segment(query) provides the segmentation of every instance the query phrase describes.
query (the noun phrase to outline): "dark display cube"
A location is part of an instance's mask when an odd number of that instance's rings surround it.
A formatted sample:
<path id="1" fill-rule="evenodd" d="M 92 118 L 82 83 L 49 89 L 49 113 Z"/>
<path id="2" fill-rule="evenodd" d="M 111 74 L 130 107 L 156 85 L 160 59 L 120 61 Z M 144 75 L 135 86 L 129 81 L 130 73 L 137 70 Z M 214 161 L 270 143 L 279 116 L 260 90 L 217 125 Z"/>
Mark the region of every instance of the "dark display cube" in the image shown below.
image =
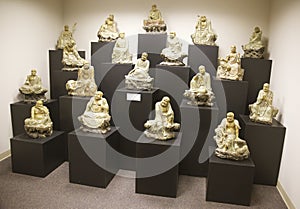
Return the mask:
<path id="1" fill-rule="evenodd" d="M 140 137 L 137 143 L 137 159 L 136 182 L 136 193 L 162 196 L 167 197 L 177 197 L 178 175 L 178 166 L 180 155 L 180 147 L 182 135 L 180 132 L 176 137 L 176 138 L 171 140 L 165 141 L 156 140 L 148 138 L 144 135 Z"/>
<path id="2" fill-rule="evenodd" d="M 267 125 L 256 123 L 250 121 L 249 116 L 241 115 L 240 117 L 241 133 L 241 137 L 246 140 L 248 145 L 251 156 L 256 166 L 255 172 L 254 183 L 267 185 L 276 186 L 277 184 L 281 161 L 284 142 L 285 136 L 286 128 L 276 120 L 274 118 L 272 125 Z"/>
<path id="3" fill-rule="evenodd" d="M 181 130 L 183 133 L 182 137 L 181 150 L 181 157 L 182 161 L 180 163 L 179 171 L 181 175 L 186 175 L 202 177 L 207 177 L 208 168 L 209 152 L 209 147 L 214 145 L 213 137 L 215 133 L 214 131 L 218 124 L 218 108 L 215 104 L 213 107 L 197 106 L 188 105 L 187 100 L 183 100 L 180 106 L 181 114 L 182 112 L 181 125 Z"/>
<path id="4" fill-rule="evenodd" d="M 106 188 L 117 172 L 119 167 L 117 151 L 119 146 L 119 135 L 117 130 L 115 127 L 111 127 L 111 131 L 106 134 L 101 134 L 87 133 L 80 130 L 76 130 L 68 134 L 69 160 L 69 179 L 71 183 L 75 183 L 85 185 L 103 188 Z"/>
<path id="5" fill-rule="evenodd" d="M 249 206 L 251 201 L 251 197 L 255 167 L 255 166 L 251 158 L 241 161 L 234 161 L 226 159 L 222 159 L 217 157 L 213 154 L 209 160 L 209 168 L 207 182 L 206 201 L 213 201 L 217 202 L 235 204 Z"/>
<path id="6" fill-rule="evenodd" d="M 97 67 L 103 63 L 111 63 L 112 61 L 112 54 L 115 43 L 116 42 L 91 42 L 91 56 L 92 66 L 94 66 L 96 70 L 97 69 L 99 68 Z"/>
<path id="7" fill-rule="evenodd" d="M 64 162 L 64 138 L 67 136 L 62 132 L 58 131 L 54 131 L 51 136 L 43 139 L 34 139 L 30 138 L 27 134 L 22 134 L 12 138 L 10 140 L 11 149 L 12 169 L 13 172 L 35 176 L 40 177 L 45 177 Z"/>

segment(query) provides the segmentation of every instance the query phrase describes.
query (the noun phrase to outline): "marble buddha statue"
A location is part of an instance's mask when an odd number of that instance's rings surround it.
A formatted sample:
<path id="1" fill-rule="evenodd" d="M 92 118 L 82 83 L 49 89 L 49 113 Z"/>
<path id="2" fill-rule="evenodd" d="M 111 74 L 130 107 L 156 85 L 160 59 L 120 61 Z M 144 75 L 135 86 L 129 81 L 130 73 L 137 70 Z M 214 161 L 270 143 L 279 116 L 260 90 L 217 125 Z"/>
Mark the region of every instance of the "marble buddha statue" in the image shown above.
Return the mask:
<path id="1" fill-rule="evenodd" d="M 224 58 L 219 58 L 219 65 L 217 69 L 217 78 L 222 79 L 235 80 L 239 80 L 239 81 L 243 80 L 244 73 L 244 69 L 241 68 L 241 62 L 240 55 L 236 50 L 236 46 L 232 45 L 234 46 L 231 46 L 231 51 L 229 55 Z"/>
<path id="2" fill-rule="evenodd" d="M 97 35 L 99 39 L 99 42 L 108 42 L 115 41 L 119 36 L 119 34 L 116 22 L 114 20 L 114 15 L 112 14 L 110 14 L 105 21 L 105 22 L 100 28 Z"/>
<path id="3" fill-rule="evenodd" d="M 125 37 L 125 32 L 124 34 L 123 32 L 119 34 L 119 37 L 116 42 L 113 49 L 112 58 L 112 63 L 118 63 L 123 64 L 128 63 L 132 63 L 132 54 L 129 53 L 129 46 L 128 42 Z"/>
<path id="4" fill-rule="evenodd" d="M 257 97 L 257 101 L 254 103 L 249 105 L 250 115 L 250 117 L 249 115 L 251 121 L 266 124 L 272 124 L 273 117 L 275 117 L 278 113 L 278 109 L 273 106 L 273 93 L 270 89 L 268 83 L 265 83 L 262 90 L 260 90 Z"/>
<path id="5" fill-rule="evenodd" d="M 48 91 L 42 85 L 41 79 L 37 74 L 37 73 L 36 69 L 32 69 L 31 72 L 31 74 L 27 76 L 25 83 L 19 89 L 20 92 L 23 96 L 24 94 L 24 102 L 29 103 L 34 103 L 39 100 L 41 100 L 44 102 L 46 102 L 47 98 L 46 100 L 45 93 Z"/>
<path id="6" fill-rule="evenodd" d="M 57 42 L 56 48 L 59 49 L 64 49 L 64 48 L 68 42 L 72 41 L 76 42 L 75 41 L 73 37 L 73 34 L 75 30 L 76 26 L 77 23 L 75 23 L 72 28 L 72 30 L 70 30 L 68 25 L 66 25 L 65 24 L 64 29 L 61 33 Z"/>
<path id="7" fill-rule="evenodd" d="M 167 27 L 162 17 L 161 12 L 157 9 L 157 5 L 153 4 L 155 5 L 152 5 L 152 8 L 149 13 L 148 19 L 144 20 L 143 25 L 143 29 L 147 32 L 165 32 L 167 28 Z"/>
<path id="8" fill-rule="evenodd" d="M 84 115 L 79 116 L 78 119 L 81 123 L 82 125 L 81 129 L 86 132 L 97 133 L 105 134 L 111 130 L 110 125 L 110 121 L 111 117 L 109 114 L 109 106 L 106 99 L 104 97 L 103 99 L 103 94 L 101 91 L 97 91 L 93 97 L 90 100 L 86 106 L 86 108 L 83 114 Z"/>
<path id="9" fill-rule="evenodd" d="M 212 106 L 213 104 L 212 100 L 214 99 L 214 94 L 212 91 L 210 74 L 205 71 L 205 67 L 202 65 L 198 67 L 199 71 L 192 79 L 190 83 L 190 89 L 185 91 L 184 96 L 188 98 L 189 99 L 188 104 L 192 105 L 205 106 Z"/>
<path id="10" fill-rule="evenodd" d="M 31 117 L 24 120 L 24 127 L 27 134 L 32 138 L 43 138 L 51 136 L 53 132 L 53 124 L 50 117 L 48 108 L 45 106 L 43 106 L 43 102 L 44 101 L 40 100 L 36 102 L 36 104 L 31 109 Z"/>
<path id="11" fill-rule="evenodd" d="M 146 129 L 144 132 L 147 137 L 156 139 L 161 140 L 166 140 L 170 139 L 175 138 L 175 132 L 173 131 L 179 130 L 180 126 L 180 124 L 178 123 L 174 123 L 174 113 L 171 106 L 169 97 L 165 96 L 161 101 L 156 103 L 155 108 L 155 119 L 153 120 L 149 120 L 143 125 Z"/>
<path id="12" fill-rule="evenodd" d="M 75 71 L 82 67 L 84 64 L 86 60 L 80 57 L 80 56 L 77 50 L 75 41 L 69 41 L 71 42 L 67 42 L 67 43 L 63 50 L 63 56 L 62 63 L 64 66 L 65 67 L 61 70 L 68 71 Z"/>
<path id="13" fill-rule="evenodd" d="M 243 160 L 248 158 L 250 154 L 248 147 L 245 140 L 239 138 L 239 132 L 240 126 L 238 120 L 234 119 L 234 113 L 230 112 L 228 112 L 226 118 L 223 119 L 221 123 L 215 130 L 216 135 L 214 136 L 217 146 L 215 153 L 216 156 L 221 158 L 235 160 Z"/>
<path id="14" fill-rule="evenodd" d="M 192 34 L 191 37 L 194 44 L 205 45 L 212 45 L 212 46 L 216 45 L 215 41 L 217 40 L 217 36 L 214 32 L 212 28 L 211 23 L 207 18 L 206 16 L 198 16 L 199 18 L 195 28 L 195 33 Z"/>
<path id="15" fill-rule="evenodd" d="M 262 32 L 260 28 L 259 27 L 255 27 L 253 32 L 248 43 L 242 46 L 243 51 L 244 49 L 244 53 L 243 57 L 246 58 L 257 58 L 262 59 L 264 53 L 265 47 L 262 41 Z"/>

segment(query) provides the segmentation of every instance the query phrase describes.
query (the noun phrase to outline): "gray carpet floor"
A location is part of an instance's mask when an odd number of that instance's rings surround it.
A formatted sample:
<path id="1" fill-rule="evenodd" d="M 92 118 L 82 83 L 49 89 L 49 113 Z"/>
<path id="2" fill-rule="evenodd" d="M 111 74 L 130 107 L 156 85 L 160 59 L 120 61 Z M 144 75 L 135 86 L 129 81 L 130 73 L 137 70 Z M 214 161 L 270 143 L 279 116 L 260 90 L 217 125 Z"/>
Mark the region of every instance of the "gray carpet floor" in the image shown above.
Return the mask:
<path id="1" fill-rule="evenodd" d="M 206 179 L 186 176 L 180 176 L 178 190 L 178 198 L 167 198 L 147 195 L 135 194 L 135 180 L 131 178 L 116 176 L 114 178 L 106 189 L 97 188 L 74 184 L 69 183 L 68 163 L 66 162 L 50 174 L 45 178 L 39 178 L 20 174 L 12 173 L 11 168 L 11 160 L 9 157 L 0 163 L 0 208 L 3 209 L 151 209 L 169 209 L 173 208 L 180 209 L 239 209 L 248 208 L 271 209 L 282 209 L 287 208 L 276 188 L 268 186 L 254 185 L 251 202 L 251 207 L 217 203 L 205 201 L 206 183 Z M 125 171 L 129 176 L 135 173 Z"/>

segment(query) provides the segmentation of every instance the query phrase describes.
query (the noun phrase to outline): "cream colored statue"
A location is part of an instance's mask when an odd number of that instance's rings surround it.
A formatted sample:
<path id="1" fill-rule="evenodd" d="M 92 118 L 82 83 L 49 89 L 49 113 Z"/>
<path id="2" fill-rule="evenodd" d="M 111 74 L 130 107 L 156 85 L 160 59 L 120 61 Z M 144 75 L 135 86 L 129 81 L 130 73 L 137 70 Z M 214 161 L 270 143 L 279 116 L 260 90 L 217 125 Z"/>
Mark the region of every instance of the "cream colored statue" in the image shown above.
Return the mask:
<path id="1" fill-rule="evenodd" d="M 125 33 L 120 33 L 118 38 L 114 46 L 112 56 L 112 63 L 118 63 L 122 64 L 127 63 L 132 63 L 132 54 L 129 53 L 129 47 L 128 42 L 125 37 Z"/>
<path id="2" fill-rule="evenodd" d="M 69 41 L 63 50 L 63 57 L 62 62 L 64 66 L 65 67 L 61 70 L 68 71 L 73 71 L 77 70 L 83 66 L 85 62 L 85 59 L 81 58 L 76 48 L 76 44 L 75 41 Z"/>
<path id="3" fill-rule="evenodd" d="M 205 71 L 205 67 L 202 65 L 200 66 L 199 67 L 199 73 L 196 74 L 192 79 L 190 83 L 190 89 L 185 91 L 184 96 L 191 100 L 187 103 L 191 105 L 206 106 L 212 106 L 213 104 L 212 100 L 214 99 L 214 94 L 212 91 L 210 74 Z"/>
<path id="4" fill-rule="evenodd" d="M 205 45 L 216 45 L 215 41 L 217 40 L 217 36 L 214 32 L 212 28 L 211 23 L 207 18 L 206 16 L 198 16 L 199 18 L 195 28 L 196 28 L 195 33 L 191 35 L 192 40 L 194 44 Z"/>
<path id="5" fill-rule="evenodd" d="M 107 42 L 114 41 L 119 37 L 119 33 L 118 31 L 116 22 L 114 20 L 114 15 L 112 14 L 110 14 L 107 19 L 106 19 L 104 24 L 102 25 L 101 26 L 99 30 L 97 35 L 99 39 L 99 42 Z"/>
<path id="6" fill-rule="evenodd" d="M 27 134 L 32 138 L 43 138 L 51 136 L 53 132 L 53 124 L 50 117 L 48 108 L 44 106 L 43 107 L 43 102 L 40 100 L 36 102 L 36 104 L 31 109 L 31 117 L 24 120 L 24 127 Z"/>
<path id="7" fill-rule="evenodd" d="M 24 95 L 24 102 L 30 103 L 34 103 L 39 100 L 41 100 L 45 102 L 47 100 L 45 96 L 45 93 L 48 91 L 42 85 L 41 79 L 37 74 L 37 73 L 36 69 L 32 69 L 31 72 L 31 74 L 27 76 L 26 80 L 23 86 L 20 87 L 19 90 L 22 95 Z"/>
<path id="8" fill-rule="evenodd" d="M 248 44 L 242 46 L 243 51 L 244 49 L 244 53 L 243 57 L 248 58 L 257 58 L 262 59 L 264 53 L 265 47 L 262 41 L 262 32 L 260 28 L 259 27 L 255 27 Z"/>
<path id="9" fill-rule="evenodd" d="M 158 10 L 156 4 L 152 5 L 152 9 L 150 10 L 149 15 L 147 20 L 144 20 L 144 24 L 143 29 L 147 31 L 145 32 L 165 32 L 167 28 L 167 27 L 163 19 L 160 11 Z"/>
<path id="10" fill-rule="evenodd" d="M 269 88 L 269 84 L 265 83 L 262 90 L 260 90 L 257 99 L 258 100 L 254 103 L 249 105 L 250 115 L 250 120 L 255 122 L 267 124 L 272 124 L 272 119 L 277 115 L 278 111 L 278 109 L 273 106 L 273 93 Z"/>
<path id="11" fill-rule="evenodd" d="M 155 108 L 155 119 L 153 120 L 148 120 L 144 125 L 145 129 L 146 128 L 145 132 L 144 132 L 146 136 L 150 138 L 154 138 L 160 140 L 166 140 L 171 139 L 175 137 L 175 132 L 173 132 L 177 130 L 181 127 L 179 123 L 174 123 L 174 113 L 171 106 L 169 97 L 164 97 L 161 101 L 156 103 Z"/>
<path id="12" fill-rule="evenodd" d="M 232 45 L 234 46 L 231 46 L 231 51 L 229 55 L 225 58 L 219 58 L 219 65 L 217 69 L 217 78 L 223 79 L 234 80 L 243 80 L 244 73 L 244 69 L 241 68 L 241 62 L 240 55 L 236 50 L 236 46 Z"/>
<path id="13" fill-rule="evenodd" d="M 240 126 L 238 120 L 234 119 L 234 113 L 230 112 L 228 114 L 227 112 L 227 117 L 223 119 L 221 123 L 215 130 L 216 134 L 214 137 L 215 141 L 216 141 L 217 147 L 215 151 L 216 156 L 227 159 L 236 160 L 243 160 L 248 158 L 250 154 L 246 141 L 239 138 L 239 132 Z"/>
<path id="14" fill-rule="evenodd" d="M 153 83 L 154 79 L 150 77 L 149 72 L 150 63 L 148 59 L 148 55 L 146 52 L 142 53 L 142 54 L 141 58 L 137 60 L 137 62 L 135 66 L 125 77 L 125 81 L 126 87 L 127 89 L 146 90 L 151 90 L 153 87 Z"/>
<path id="15" fill-rule="evenodd" d="M 95 133 L 100 133 L 104 134 L 111 130 L 110 125 L 110 121 L 111 117 L 109 114 L 109 106 L 106 99 L 104 97 L 103 99 L 103 94 L 101 91 L 97 91 L 94 96 L 90 100 L 87 105 L 85 111 L 82 115 L 78 117 L 79 121 L 82 123 L 82 127 L 81 127 L 83 131 Z"/>
<path id="16" fill-rule="evenodd" d="M 69 95 L 78 96 L 94 96 L 97 90 L 97 86 L 95 82 L 94 75 L 94 67 L 92 66 L 87 62 L 86 62 L 83 67 L 78 70 L 78 76 L 77 81 L 73 80 L 69 80 L 66 84 L 66 88 L 67 90 Z"/>
<path id="17" fill-rule="evenodd" d="M 159 64 L 164 65 L 171 65 L 184 66 L 183 59 L 188 55 L 182 52 L 182 44 L 176 36 L 176 33 L 171 31 L 167 39 L 167 43 L 166 48 L 162 50 L 161 55 L 163 57 L 164 61 Z"/>
<path id="18" fill-rule="evenodd" d="M 57 42 L 56 48 L 59 49 L 64 49 L 64 48 L 67 44 L 68 42 L 72 41 L 76 42 L 75 41 L 73 37 L 73 34 L 76 28 L 76 24 L 78 23 L 75 23 L 72 28 L 72 30 L 70 30 L 68 25 L 65 25 L 64 28 L 64 32 L 63 30 Z"/>

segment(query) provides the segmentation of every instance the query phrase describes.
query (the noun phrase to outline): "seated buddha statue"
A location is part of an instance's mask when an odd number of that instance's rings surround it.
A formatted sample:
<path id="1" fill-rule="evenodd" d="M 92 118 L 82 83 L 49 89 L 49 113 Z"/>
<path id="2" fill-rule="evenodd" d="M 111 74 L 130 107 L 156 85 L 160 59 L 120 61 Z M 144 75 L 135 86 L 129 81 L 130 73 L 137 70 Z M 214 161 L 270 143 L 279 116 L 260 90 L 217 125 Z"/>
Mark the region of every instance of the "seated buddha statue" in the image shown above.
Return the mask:
<path id="1" fill-rule="evenodd" d="M 68 71 L 73 71 L 77 70 L 83 66 L 86 60 L 80 57 L 80 56 L 76 48 L 76 44 L 75 41 L 72 41 L 68 42 L 63 50 L 63 57 L 62 62 L 64 66 L 65 67 L 61 70 Z"/>
<path id="2" fill-rule="evenodd" d="M 106 19 L 104 24 L 102 25 L 101 26 L 99 30 L 97 35 L 99 39 L 99 42 L 107 42 L 114 41 L 119 37 L 119 33 L 118 31 L 116 22 L 114 20 L 114 15 L 110 14 L 107 19 Z"/>
<path id="3" fill-rule="evenodd" d="M 125 37 L 125 33 L 120 33 L 118 38 L 114 46 L 112 56 L 112 63 L 118 63 L 122 64 L 127 63 L 132 63 L 132 54 L 129 53 L 129 47 L 128 42 Z"/>
<path id="4" fill-rule="evenodd" d="M 152 8 L 149 13 L 148 19 L 144 21 L 143 29 L 147 31 L 145 32 L 165 32 L 167 28 L 167 27 L 163 19 L 160 11 L 158 10 L 156 4 L 152 5 Z"/>
<path id="5" fill-rule="evenodd" d="M 257 58 L 262 59 L 264 53 L 265 47 L 262 41 L 262 32 L 260 28 L 259 27 L 255 27 L 253 32 L 248 43 L 247 44 L 242 46 L 243 51 L 244 49 L 244 53 L 243 57 L 247 58 Z"/>
<path id="6" fill-rule="evenodd" d="M 216 45 L 215 41 L 217 40 L 217 36 L 212 29 L 211 23 L 207 18 L 206 16 L 201 16 L 198 21 L 195 28 L 196 28 L 195 33 L 192 34 L 191 37 L 194 44 L 205 45 Z"/>
<path id="7" fill-rule="evenodd" d="M 56 48 L 59 49 L 64 49 L 64 48 L 68 42 L 73 41 L 75 41 L 73 37 L 73 33 L 74 33 L 76 26 L 76 22 L 73 26 L 72 30 L 70 30 L 68 25 L 66 25 L 65 24 L 64 29 L 61 33 L 57 42 Z"/>

